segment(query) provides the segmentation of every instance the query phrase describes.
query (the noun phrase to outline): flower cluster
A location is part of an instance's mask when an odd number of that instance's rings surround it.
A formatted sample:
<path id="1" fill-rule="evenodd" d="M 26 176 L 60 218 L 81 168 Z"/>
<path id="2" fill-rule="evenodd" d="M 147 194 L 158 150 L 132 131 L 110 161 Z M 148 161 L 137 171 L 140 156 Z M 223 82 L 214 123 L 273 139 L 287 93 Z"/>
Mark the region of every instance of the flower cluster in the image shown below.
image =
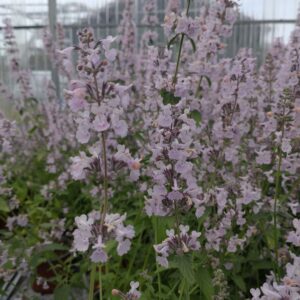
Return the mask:
<path id="1" fill-rule="evenodd" d="M 300 220 L 298 219 L 294 219 L 293 221 L 293 225 L 295 229 L 295 230 L 288 233 L 287 240 L 288 243 L 292 243 L 294 246 L 299 247 L 300 247 Z"/>
<path id="2" fill-rule="evenodd" d="M 135 282 L 131 281 L 130 284 L 131 288 L 129 292 L 126 293 L 126 294 L 116 289 L 112 290 L 112 295 L 114 296 L 118 296 L 123 300 L 135 300 L 140 299 L 142 293 L 137 290 L 139 286 L 139 282 Z"/>
<path id="3" fill-rule="evenodd" d="M 56 44 L 52 35 L 49 28 L 44 29 L 43 34 L 43 42 L 49 58 L 53 66 L 59 70 L 63 76 L 66 76 L 70 81 L 71 79 L 71 75 L 73 70 L 71 64 L 67 64 L 65 61 L 65 55 L 61 51 L 57 50 L 57 47 L 61 49 L 64 45 L 64 32 L 62 26 L 58 22 L 57 27 L 57 33 L 59 40 L 59 44 L 58 45 Z"/>
<path id="4" fill-rule="evenodd" d="M 197 182 L 191 161 L 197 157 L 197 149 L 200 145 L 194 142 L 192 135 L 196 129 L 195 120 L 188 118 L 188 112 L 181 114 L 179 109 L 169 105 L 164 107 L 157 119 L 157 126 L 155 131 L 153 131 L 152 142 L 152 155 L 151 160 L 155 167 L 150 174 L 153 179 L 154 187 L 148 191 L 151 197 L 146 200 L 146 210 L 148 215 L 163 215 L 174 214 L 175 210 L 184 211 L 188 211 L 194 203 L 197 207 L 199 203 L 198 201 L 201 194 L 201 189 L 197 186 Z M 200 216 L 200 212 L 195 213 Z"/>
<path id="5" fill-rule="evenodd" d="M 77 125 L 76 137 L 79 143 L 88 145 L 91 156 L 87 156 L 86 152 L 81 151 L 79 156 L 71 157 L 70 173 L 75 180 L 96 180 L 98 187 L 100 184 L 101 202 L 101 211 L 99 215 L 77 217 L 76 222 L 78 229 L 74 231 L 74 247 L 79 251 L 86 252 L 91 244 L 92 251 L 91 260 L 96 261 L 106 262 L 108 257 L 104 250 L 106 241 L 113 239 L 118 240 L 118 255 L 124 255 L 130 248 L 130 240 L 135 235 L 132 226 L 124 227 L 123 222 L 127 215 L 108 214 L 108 185 L 113 185 L 114 179 L 118 177 L 120 169 L 127 167 L 130 171 L 130 179 L 138 180 L 140 164 L 138 159 L 134 159 L 124 145 L 118 144 L 118 138 L 125 138 L 129 132 L 127 122 L 123 119 L 124 113 L 129 104 L 128 90 L 131 86 L 123 86 L 113 82 L 113 63 L 116 59 L 117 51 L 110 46 L 116 39 L 110 36 L 96 42 L 92 29 L 85 29 L 78 33 L 80 44 L 74 48 L 79 54 L 77 68 L 79 79 L 70 82 L 70 89 L 65 91 L 70 107 L 74 114 L 74 120 Z"/>
<path id="6" fill-rule="evenodd" d="M 0 140 L 1 152 L 4 153 L 9 153 L 12 149 L 12 145 L 13 139 L 16 135 L 17 134 L 17 130 L 16 125 L 8 120 L 1 114 L 0 115 Z"/>
<path id="7" fill-rule="evenodd" d="M 4 19 L 4 34 L 6 49 L 7 54 L 10 60 L 10 67 L 14 75 L 19 87 L 22 98 L 20 99 L 20 103 L 18 103 L 19 107 L 17 108 L 22 109 L 24 105 L 23 101 L 29 98 L 33 98 L 32 85 L 31 87 L 30 71 L 22 69 L 19 54 L 19 50 L 17 45 L 16 40 L 10 19 Z"/>
<path id="8" fill-rule="evenodd" d="M 77 228 L 74 232 L 74 242 L 73 246 L 75 251 L 82 252 L 91 252 L 90 257 L 91 261 L 105 263 L 108 259 L 108 253 L 105 251 L 106 243 L 111 240 L 115 240 L 118 244 L 117 249 L 117 253 L 121 256 L 127 253 L 130 249 L 131 241 L 135 234 L 133 227 L 132 225 L 124 226 L 123 222 L 126 220 L 126 215 L 112 214 L 106 214 L 104 222 L 101 224 L 101 216 L 99 212 L 93 211 L 87 215 L 83 215 L 75 218 L 75 221 Z"/>
<path id="9" fill-rule="evenodd" d="M 201 234 L 201 233 L 195 231 L 189 232 L 189 226 L 180 225 L 179 228 L 180 232 L 176 234 L 173 229 L 166 231 L 168 238 L 164 240 L 161 244 L 154 245 L 155 250 L 157 254 L 157 262 L 164 267 L 168 267 L 168 257 L 173 254 L 182 255 L 191 252 L 200 250 L 200 244 L 198 240 Z"/>
<path id="10" fill-rule="evenodd" d="M 293 256 L 293 263 L 288 263 L 286 266 L 286 275 L 278 283 L 275 279 L 273 274 L 269 276 L 267 281 L 259 288 L 250 290 L 253 300 L 257 300 L 262 299 L 262 300 L 285 299 L 299 299 L 300 295 L 300 258 L 294 255 Z"/>
<path id="11" fill-rule="evenodd" d="M 124 2 L 125 6 L 122 15 L 122 19 L 118 28 L 118 33 L 120 37 L 119 44 L 120 51 L 118 56 L 119 68 L 120 75 L 122 79 L 126 81 L 131 79 L 133 77 L 135 68 L 135 57 L 136 51 L 135 44 L 136 32 L 135 25 L 133 21 L 133 6 L 134 0 L 126 0 L 122 2 Z"/>

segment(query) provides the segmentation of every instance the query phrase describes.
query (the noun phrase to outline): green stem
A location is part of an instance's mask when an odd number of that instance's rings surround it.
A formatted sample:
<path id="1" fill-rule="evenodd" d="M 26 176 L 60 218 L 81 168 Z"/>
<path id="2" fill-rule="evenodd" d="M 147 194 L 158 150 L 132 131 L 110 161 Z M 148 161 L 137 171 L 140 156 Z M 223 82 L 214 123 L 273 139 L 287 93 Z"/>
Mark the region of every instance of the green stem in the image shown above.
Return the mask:
<path id="1" fill-rule="evenodd" d="M 159 267 L 157 261 L 156 262 L 156 268 L 158 280 L 158 299 L 160 300 L 161 298 L 161 279 L 159 271 Z M 155 244 L 158 244 L 158 217 L 155 217 L 155 223 L 154 221 L 155 227 Z"/>
<path id="2" fill-rule="evenodd" d="M 173 79 L 173 84 L 175 85 L 177 83 L 177 79 L 179 68 L 181 58 L 182 48 L 183 48 L 184 34 L 181 34 L 181 38 L 180 43 L 179 50 L 177 58 L 176 68 L 175 73 Z M 186 16 L 188 17 L 191 1 L 192 0 L 188 0 L 188 3 L 186 12 Z"/>
<path id="3" fill-rule="evenodd" d="M 198 288 L 199 290 L 199 285 L 197 284 L 189 291 L 189 295 L 192 295 Z"/>
<path id="4" fill-rule="evenodd" d="M 196 98 L 200 97 L 201 87 L 202 82 L 203 78 L 203 76 L 201 76 L 199 81 L 197 89 L 195 94 Z"/>
<path id="5" fill-rule="evenodd" d="M 175 201 L 174 203 L 175 219 L 176 234 L 178 235 L 179 240 L 181 240 L 180 235 L 180 225 L 179 216 L 178 209 Z"/>
<path id="6" fill-rule="evenodd" d="M 179 69 L 180 61 L 182 50 L 184 38 L 184 34 L 181 34 L 181 37 L 179 49 L 177 60 L 175 73 L 173 79 L 173 84 L 175 85 L 177 82 L 177 78 Z"/>
<path id="7" fill-rule="evenodd" d="M 104 193 L 104 201 L 100 208 L 101 217 L 100 222 L 100 234 L 102 234 L 103 227 L 108 207 L 108 169 L 107 160 L 106 143 L 105 134 L 103 131 L 101 136 L 102 146 L 103 155 L 104 171 L 104 177 L 103 181 Z M 94 72 L 93 77 L 95 86 L 96 94 L 96 100 L 98 104 L 99 106 L 101 102 L 101 100 L 97 78 L 97 72 Z M 102 275 L 101 264 L 100 266 L 99 264 L 99 300 L 103 300 Z M 93 264 L 91 277 L 93 278 L 93 283 L 92 282 L 89 284 L 93 284 L 93 288 L 94 288 L 95 275 L 96 269 L 96 265 L 94 265 Z M 93 300 L 93 296 L 89 295 L 89 300 Z M 90 294 L 91 292 L 91 285 L 90 287 Z M 108 268 L 107 266 L 106 264 L 106 268 Z M 105 273 L 108 274 L 108 272 Z"/>
<path id="8" fill-rule="evenodd" d="M 103 205 L 100 209 L 101 213 L 100 229 L 102 232 L 102 228 L 104 223 L 105 216 L 107 211 L 108 203 L 108 173 L 107 162 L 106 143 L 105 134 L 103 131 L 101 136 L 103 152 L 104 172 L 104 184 L 103 182 L 104 188 L 104 201 Z M 93 77 L 95 86 L 96 94 L 96 101 L 100 106 L 101 100 L 97 78 L 97 72 L 94 72 Z"/>
<path id="9" fill-rule="evenodd" d="M 180 292 L 180 296 L 179 300 L 182 300 L 183 298 L 184 291 L 185 287 L 185 282 L 183 281 L 181 286 L 180 289 L 179 294 Z"/>
<path id="10" fill-rule="evenodd" d="M 283 138 L 284 138 L 285 130 L 285 124 L 284 120 L 285 116 L 285 110 L 284 108 L 283 114 L 283 118 L 282 131 L 278 148 L 278 156 L 279 154 L 278 160 L 278 164 L 276 172 L 275 187 L 274 207 L 273 212 L 273 217 L 274 225 L 273 223 L 274 231 L 274 247 L 276 268 L 276 272 L 275 272 L 277 280 L 279 279 L 279 255 L 278 251 L 279 245 L 277 227 L 278 222 L 277 219 L 277 206 L 280 194 L 281 186 L 281 175 L 282 155 L 282 150 L 281 150 Z"/>
<path id="11" fill-rule="evenodd" d="M 93 263 L 91 272 L 90 276 L 90 279 L 89 294 L 88 300 L 93 300 L 94 296 L 94 291 L 95 279 L 96 269 L 96 265 L 94 264 Z"/>
<path id="12" fill-rule="evenodd" d="M 148 264 L 149 257 L 152 251 L 152 248 L 150 247 L 148 247 L 148 250 L 147 250 L 145 258 L 144 257 L 144 262 L 142 270 L 145 271 L 146 269 L 146 267 Z"/>
<path id="13" fill-rule="evenodd" d="M 277 222 L 277 204 L 279 199 L 280 189 L 281 166 L 282 162 L 282 153 L 281 148 L 280 150 L 278 146 L 279 156 L 278 165 L 276 173 L 275 193 L 274 206 L 273 214 L 274 224 L 273 223 L 274 231 L 274 248 L 276 264 L 276 275 L 278 278 L 279 274 L 279 260 L 278 247 L 279 249 L 278 242 Z"/>
<path id="14" fill-rule="evenodd" d="M 239 77 L 237 80 L 237 86 L 233 95 L 234 95 L 234 103 L 232 111 L 230 116 L 229 123 L 229 127 L 232 123 L 232 122 L 234 115 L 235 112 L 237 107 L 238 94 L 239 88 Z"/>
<path id="15" fill-rule="evenodd" d="M 165 299 L 169 299 L 169 298 L 173 293 L 178 285 L 180 284 L 181 280 L 178 281 L 174 284 L 172 288 L 168 293 Z"/>
<path id="16" fill-rule="evenodd" d="M 106 143 L 105 134 L 102 132 L 101 138 L 102 140 L 103 155 L 104 171 L 104 184 L 103 182 L 104 190 L 104 202 L 102 207 L 101 210 L 100 208 L 101 212 L 100 229 L 102 234 L 103 227 L 108 207 L 108 169 L 107 160 Z M 99 290 L 100 296 L 99 294 L 100 300 L 104 299 L 103 298 L 102 291 L 102 277 L 101 266 L 99 266 Z M 106 270 L 107 270 L 106 274 L 108 274 L 108 266 L 106 263 Z"/>
<path id="17" fill-rule="evenodd" d="M 129 278 L 135 261 L 136 259 L 136 255 L 137 257 L 139 249 L 140 248 L 136 247 L 134 253 L 131 257 L 128 268 L 126 277 Z M 141 233 L 138 239 L 137 244 L 140 245 L 141 243 L 142 234 Z"/>
<path id="18" fill-rule="evenodd" d="M 96 93 L 96 100 L 99 105 L 100 105 L 101 99 L 100 97 L 98 84 L 97 79 L 97 73 L 94 72 L 93 77 L 95 85 Z"/>
<path id="19" fill-rule="evenodd" d="M 103 132 L 101 137 L 102 141 L 103 154 L 104 170 L 104 184 L 103 182 L 104 188 L 104 201 L 102 209 L 100 229 L 101 228 L 102 231 L 102 229 L 107 211 L 108 207 L 108 172 L 107 159 L 106 146 L 106 142 L 105 135 Z"/>
<path id="20" fill-rule="evenodd" d="M 102 281 L 102 274 L 101 265 L 99 265 L 99 300 L 103 300 L 103 296 Z"/>

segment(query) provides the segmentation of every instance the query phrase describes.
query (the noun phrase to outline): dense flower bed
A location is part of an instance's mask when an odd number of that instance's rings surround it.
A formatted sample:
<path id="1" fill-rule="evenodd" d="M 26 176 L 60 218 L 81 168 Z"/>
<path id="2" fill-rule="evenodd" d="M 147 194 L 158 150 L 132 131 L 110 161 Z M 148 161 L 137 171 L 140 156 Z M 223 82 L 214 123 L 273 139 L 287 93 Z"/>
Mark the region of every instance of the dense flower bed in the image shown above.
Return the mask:
<path id="1" fill-rule="evenodd" d="M 157 23 L 155 1 L 148 0 L 142 22 L 149 29 L 143 33 L 138 48 L 132 16 L 133 0 L 125 0 L 125 6 L 117 37 L 96 37 L 91 27 L 78 31 L 78 44 L 65 49 L 63 27 L 58 25 L 57 42 L 46 29 L 43 38 L 50 61 L 67 83 L 62 106 L 57 99 L 56 89 L 52 81 L 45 82 L 44 99 L 37 99 L 33 94 L 31 72 L 22 68 L 11 21 L 6 19 L 4 31 L 7 55 L 18 91 L 11 92 L 1 83 L 1 97 L 15 106 L 15 120 L 7 119 L 4 114 L 0 114 L 1 175 L 0 220 L 0 284 L 4 298 L 12 294 L 13 299 L 40 299 L 38 294 L 53 294 L 54 299 L 164 299 L 291 299 L 300 300 L 300 24 L 296 25 L 287 46 L 280 39 L 273 42 L 261 66 L 250 49 L 241 49 L 234 58 L 224 58 L 223 53 L 238 13 L 238 4 L 231 0 L 217 0 L 201 10 L 200 15 L 192 18 L 189 13 L 191 0 L 187 0 L 185 11 L 181 11 L 177 0 L 169 0 L 163 26 L 167 42 L 166 47 L 156 46 L 158 35 L 154 30 Z"/>

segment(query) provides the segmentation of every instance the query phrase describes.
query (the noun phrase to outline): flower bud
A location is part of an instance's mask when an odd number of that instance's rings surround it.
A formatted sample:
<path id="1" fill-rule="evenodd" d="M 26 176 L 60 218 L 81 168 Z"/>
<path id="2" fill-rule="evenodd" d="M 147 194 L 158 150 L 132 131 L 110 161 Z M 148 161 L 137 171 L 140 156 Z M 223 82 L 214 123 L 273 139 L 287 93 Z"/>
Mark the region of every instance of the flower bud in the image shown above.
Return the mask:
<path id="1" fill-rule="evenodd" d="M 131 164 L 131 168 L 134 170 L 139 170 L 141 166 L 140 162 L 139 161 L 135 161 Z"/>
<path id="2" fill-rule="evenodd" d="M 296 113 L 300 113 L 300 106 L 296 107 L 295 106 L 294 110 Z"/>
<path id="3" fill-rule="evenodd" d="M 116 296 L 120 295 L 120 291 L 116 289 L 113 289 L 112 291 L 112 295 L 115 296 Z"/>

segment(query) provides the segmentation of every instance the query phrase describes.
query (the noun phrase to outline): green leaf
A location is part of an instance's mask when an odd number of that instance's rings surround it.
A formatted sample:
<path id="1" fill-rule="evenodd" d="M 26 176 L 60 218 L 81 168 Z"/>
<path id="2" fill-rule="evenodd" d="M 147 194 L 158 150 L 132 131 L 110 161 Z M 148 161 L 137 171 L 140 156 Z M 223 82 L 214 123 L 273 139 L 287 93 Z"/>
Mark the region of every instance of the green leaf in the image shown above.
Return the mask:
<path id="1" fill-rule="evenodd" d="M 44 245 L 39 252 L 41 253 L 42 252 L 50 252 L 60 250 L 68 250 L 68 247 L 65 245 L 56 243 L 52 243 L 50 244 Z"/>
<path id="2" fill-rule="evenodd" d="M 6 202 L 3 198 L 0 198 L 0 211 L 3 212 L 9 212 L 9 208 Z"/>
<path id="3" fill-rule="evenodd" d="M 170 49 L 171 45 L 175 43 L 179 35 L 181 35 L 181 33 L 176 34 L 169 42 L 168 41 L 167 48 Z"/>
<path id="4" fill-rule="evenodd" d="M 163 99 L 163 104 L 167 105 L 168 104 L 175 105 L 179 103 L 180 99 L 180 97 L 176 97 L 172 92 L 165 90 L 167 89 L 162 89 L 160 92 L 160 94 Z"/>
<path id="5" fill-rule="evenodd" d="M 190 116 L 196 123 L 198 127 L 201 122 L 201 118 L 202 120 L 200 112 L 196 110 L 194 110 L 190 112 Z"/>
<path id="6" fill-rule="evenodd" d="M 177 34 L 168 42 L 167 47 L 169 50 L 171 46 L 172 45 L 176 42 L 178 37 L 182 35 L 184 35 L 190 42 L 192 46 L 193 51 L 195 52 L 196 50 L 196 45 L 194 40 L 190 37 L 184 33 L 179 33 Z"/>
<path id="7" fill-rule="evenodd" d="M 165 218 L 153 216 L 151 219 L 152 225 L 155 232 L 156 230 L 157 237 L 157 241 L 160 242 L 165 239 L 166 235 L 166 230 L 171 228 L 174 223 L 174 218 L 172 217 L 163 217 Z"/>
<path id="8" fill-rule="evenodd" d="M 29 131 L 29 134 L 31 135 L 39 128 L 37 126 L 33 126 Z"/>
<path id="9" fill-rule="evenodd" d="M 38 103 L 38 100 L 34 97 L 29 97 L 27 98 L 26 99 L 26 100 L 34 103 Z"/>
<path id="10" fill-rule="evenodd" d="M 259 262 L 254 262 L 253 265 L 254 269 L 259 270 L 268 270 L 272 269 L 274 265 L 273 264 L 271 261 L 257 261 Z"/>
<path id="11" fill-rule="evenodd" d="M 203 267 L 201 267 L 197 270 L 196 277 L 197 283 L 200 288 L 201 291 L 207 300 L 213 299 L 214 291 L 214 289 L 212 283 L 212 279 L 210 274 L 208 270 Z"/>
<path id="12" fill-rule="evenodd" d="M 204 77 L 208 83 L 209 87 L 211 87 L 212 83 L 209 77 L 205 75 L 202 75 L 203 79 Z"/>
<path id="13" fill-rule="evenodd" d="M 191 44 L 193 49 L 193 52 L 196 52 L 196 45 L 194 40 L 185 34 L 186 38 L 187 37 Z"/>
<path id="14" fill-rule="evenodd" d="M 243 280 L 242 276 L 234 275 L 233 274 L 232 279 L 237 287 L 242 291 L 245 292 L 247 291 L 246 285 L 244 279 Z"/>
<path id="15" fill-rule="evenodd" d="M 54 292 L 54 300 L 60 300 L 65 299 L 65 300 L 69 299 L 70 291 L 70 286 L 68 285 L 63 285 L 58 287 L 57 287 Z"/>
<path id="16" fill-rule="evenodd" d="M 270 249 L 274 249 L 275 246 L 274 231 L 267 231 L 265 235 L 268 246 Z M 277 236 L 279 239 L 280 235 L 280 231 L 279 229 L 275 230 L 277 231 Z"/>
<path id="17" fill-rule="evenodd" d="M 192 258 L 190 255 L 176 255 L 171 263 L 171 266 L 178 268 L 182 276 L 186 281 L 186 282 L 188 285 L 192 285 L 195 281 L 195 274 L 193 269 Z"/>
<path id="18" fill-rule="evenodd" d="M 8 261 L 2 265 L 2 268 L 6 270 L 10 270 L 14 268 L 14 266 L 12 262 L 13 261 Z"/>

